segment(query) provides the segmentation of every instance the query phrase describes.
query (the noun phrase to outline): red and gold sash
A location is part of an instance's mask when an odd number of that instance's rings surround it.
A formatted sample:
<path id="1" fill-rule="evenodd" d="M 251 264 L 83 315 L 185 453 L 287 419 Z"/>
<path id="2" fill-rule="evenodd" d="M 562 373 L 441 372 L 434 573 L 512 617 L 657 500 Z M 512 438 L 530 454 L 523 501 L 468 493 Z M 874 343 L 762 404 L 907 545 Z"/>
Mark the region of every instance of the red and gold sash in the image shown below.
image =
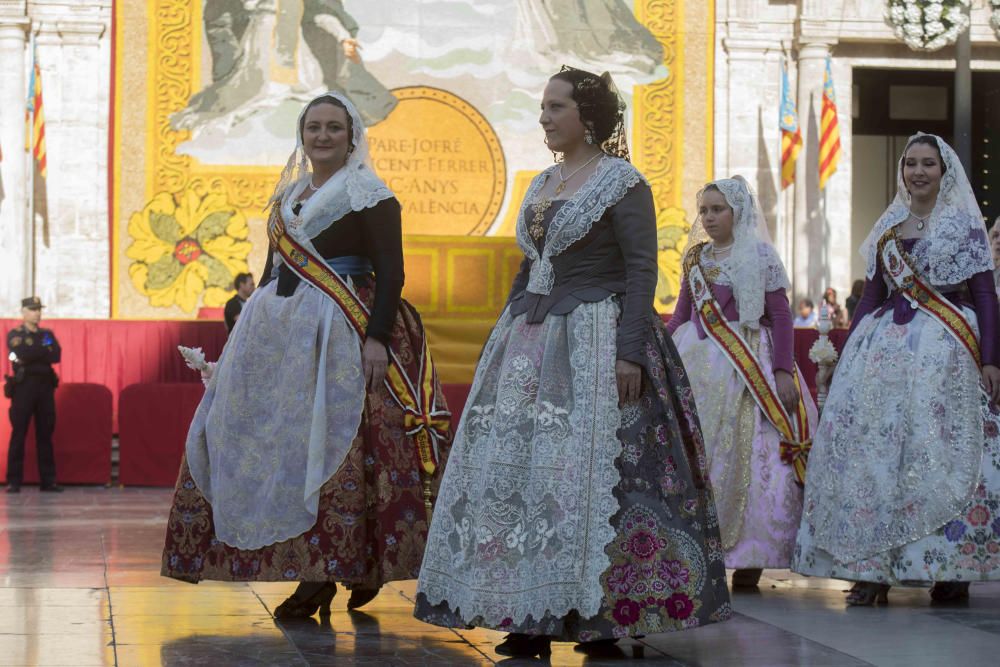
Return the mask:
<path id="1" fill-rule="evenodd" d="M 714 296 L 697 260 L 687 267 L 688 285 L 704 331 L 717 344 L 744 382 L 754 400 L 766 418 L 775 428 L 781 437 L 780 460 L 793 467 L 798 485 L 804 485 L 807 461 L 811 445 L 808 417 L 799 380 L 797 368 L 792 373 L 800 397 L 795 413 L 790 417 L 774 389 L 768 382 L 756 354 L 737 329 L 728 322 Z M 699 254 L 696 248 L 690 252 L 695 258 Z"/>
<path id="2" fill-rule="evenodd" d="M 390 395 L 403 411 L 406 433 L 414 437 L 423 471 L 431 477 L 437 469 L 438 461 L 435 440 L 447 438 L 450 428 L 450 412 L 436 409 L 437 398 L 435 390 L 436 372 L 427 344 L 426 335 L 423 331 L 421 349 L 409 372 L 393 349 L 392 344 L 388 345 L 388 363 L 384 383 Z M 368 307 L 361 301 L 344 280 L 320 258 L 289 235 L 286 231 L 277 206 L 272 211 L 268 226 L 268 235 L 273 245 L 291 270 L 332 300 L 338 306 L 361 340 L 364 340 L 370 313 Z"/>
<path id="3" fill-rule="evenodd" d="M 971 354 L 977 365 L 981 365 L 980 349 L 979 342 L 974 329 L 961 310 L 938 292 L 933 286 L 926 282 L 913 270 L 894 230 L 890 230 L 881 241 L 881 256 L 886 272 L 893 283 L 906 297 L 913 306 L 931 316 L 941 323 L 950 334 Z"/>

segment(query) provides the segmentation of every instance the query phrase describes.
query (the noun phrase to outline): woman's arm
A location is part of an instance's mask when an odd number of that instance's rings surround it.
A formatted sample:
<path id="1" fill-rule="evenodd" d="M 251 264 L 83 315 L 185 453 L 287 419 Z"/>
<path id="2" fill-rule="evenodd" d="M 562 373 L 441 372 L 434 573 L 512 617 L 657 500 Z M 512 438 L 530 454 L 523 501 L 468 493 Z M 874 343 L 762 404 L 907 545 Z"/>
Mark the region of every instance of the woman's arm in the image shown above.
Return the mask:
<path id="1" fill-rule="evenodd" d="M 526 255 L 522 260 L 517 274 L 514 279 L 505 304 L 509 304 L 514 299 L 524 292 L 529 280 L 531 262 Z"/>
<path id="2" fill-rule="evenodd" d="M 258 288 L 262 287 L 271 281 L 271 274 L 274 264 L 273 260 L 274 256 L 274 249 L 269 247 L 267 253 L 266 262 L 263 271 L 258 280 Z"/>
<path id="3" fill-rule="evenodd" d="M 376 280 L 374 303 L 366 332 L 368 336 L 388 344 L 399 306 L 404 279 L 400 206 L 395 197 L 381 201 L 373 207 L 364 210 L 363 238 L 367 254 L 374 267 Z"/>
<path id="4" fill-rule="evenodd" d="M 782 370 L 792 374 L 794 367 L 793 355 L 794 349 L 794 336 L 791 311 L 787 295 L 783 288 L 765 293 L 765 313 L 772 325 L 772 363 L 775 371 Z"/>
<path id="5" fill-rule="evenodd" d="M 626 270 L 626 287 L 617 339 L 618 359 L 642 365 L 645 355 L 645 346 L 649 329 L 649 318 L 652 312 L 657 279 L 655 210 L 651 190 L 645 183 L 639 182 L 610 211 L 614 233 L 622 252 Z"/>
<path id="6" fill-rule="evenodd" d="M 682 324 L 689 321 L 691 317 L 691 304 L 687 276 L 685 275 L 682 279 L 680 286 L 680 292 L 671 317 L 665 326 L 672 335 L 678 327 Z"/>
<path id="7" fill-rule="evenodd" d="M 996 291 L 994 287 L 992 271 L 984 271 L 976 274 L 967 281 L 977 318 L 980 335 L 981 361 L 983 366 L 989 365 L 1000 366 L 1000 356 L 997 344 L 998 328 L 1000 324 L 1000 310 Z"/>
<path id="8" fill-rule="evenodd" d="M 881 263 L 878 263 L 873 277 L 866 280 L 864 286 L 862 297 L 858 304 L 854 317 L 852 321 L 848 337 L 865 317 L 881 305 L 885 301 L 888 296 L 888 289 L 883 276 Z"/>

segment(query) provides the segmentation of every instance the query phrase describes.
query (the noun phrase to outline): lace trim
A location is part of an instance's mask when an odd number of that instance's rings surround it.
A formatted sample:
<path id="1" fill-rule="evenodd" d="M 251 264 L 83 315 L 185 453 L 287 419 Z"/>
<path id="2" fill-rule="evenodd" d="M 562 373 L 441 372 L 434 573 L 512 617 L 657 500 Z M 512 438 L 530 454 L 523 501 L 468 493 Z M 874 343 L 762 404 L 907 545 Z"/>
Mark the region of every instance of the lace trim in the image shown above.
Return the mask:
<path id="1" fill-rule="evenodd" d="M 614 460 L 623 452 L 617 433 L 623 417 L 614 395 L 604 390 L 614 381 L 618 308 L 613 299 L 577 307 L 570 315 L 548 318 L 544 324 L 525 326 L 523 317 L 512 318 L 506 309 L 484 349 L 440 491 L 417 588 L 433 606 L 446 600 L 451 609 L 460 609 L 465 622 L 492 627 L 522 623 L 526 618 L 561 617 L 576 609 L 584 619 L 598 614 L 603 596 L 601 576 L 612 564 L 605 549 L 616 537 L 610 520 L 620 508 L 613 491 L 621 479 Z M 536 353 L 539 345 L 546 346 L 543 354 Z"/>
<path id="2" fill-rule="evenodd" d="M 517 240 L 522 250 L 531 261 L 531 266 L 527 290 L 533 293 L 546 295 L 550 293 L 555 279 L 551 258 L 560 254 L 587 234 L 594 223 L 601 218 L 606 210 L 619 202 L 631 188 L 640 182 L 649 183 L 628 161 L 604 155 L 600 160 L 597 168 L 584 184 L 556 213 L 546 234 L 544 246 L 540 256 L 527 230 L 526 209 L 533 202 L 548 176 L 554 171 L 555 167 L 550 167 L 536 177 L 525 196 L 519 216 L 517 227 Z"/>
<path id="3" fill-rule="evenodd" d="M 977 273 L 994 269 L 994 264 L 985 227 L 977 200 L 960 161 L 952 148 L 939 138 L 932 135 L 923 135 L 934 137 L 946 169 L 942 179 L 937 200 L 928 220 L 929 232 L 919 243 L 930 261 L 925 276 L 935 286 L 961 284 Z M 873 279 L 879 260 L 878 248 L 885 235 L 908 218 L 910 198 L 902 176 L 903 159 L 901 156 L 897 169 L 897 193 L 895 199 L 876 222 L 871 232 L 859 250 L 866 260 L 866 276 Z M 910 138 L 909 144 L 923 132 Z"/>

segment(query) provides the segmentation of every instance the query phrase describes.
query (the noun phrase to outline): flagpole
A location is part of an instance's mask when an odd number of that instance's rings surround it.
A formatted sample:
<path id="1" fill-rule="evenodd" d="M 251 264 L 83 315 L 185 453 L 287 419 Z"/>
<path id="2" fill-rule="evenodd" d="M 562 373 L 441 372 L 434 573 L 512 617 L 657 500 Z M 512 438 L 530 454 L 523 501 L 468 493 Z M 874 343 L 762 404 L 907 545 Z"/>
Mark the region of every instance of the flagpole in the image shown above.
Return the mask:
<path id="1" fill-rule="evenodd" d="M 28 140 L 26 144 L 28 148 L 27 189 L 28 235 L 27 277 L 30 295 L 35 296 L 35 245 L 34 178 L 35 169 L 34 152 L 34 112 L 28 112 L 27 125 Z M 29 33 L 29 87 L 28 95 L 32 95 L 31 85 L 35 64 L 35 33 L 32 29 Z M 30 109 L 34 102 L 26 97 L 26 109 Z"/>
<path id="2" fill-rule="evenodd" d="M 782 74 L 784 66 L 784 55 L 779 56 L 779 97 L 778 114 L 779 118 L 777 138 L 777 159 L 775 162 L 778 168 L 777 191 L 776 232 L 779 237 L 781 245 L 781 254 L 783 263 L 787 261 L 787 235 L 784 227 L 783 204 L 784 200 L 782 182 L 782 167 L 781 158 L 782 154 L 781 145 L 782 141 L 781 120 L 781 109 L 782 103 L 781 94 L 783 82 L 782 79 Z"/>

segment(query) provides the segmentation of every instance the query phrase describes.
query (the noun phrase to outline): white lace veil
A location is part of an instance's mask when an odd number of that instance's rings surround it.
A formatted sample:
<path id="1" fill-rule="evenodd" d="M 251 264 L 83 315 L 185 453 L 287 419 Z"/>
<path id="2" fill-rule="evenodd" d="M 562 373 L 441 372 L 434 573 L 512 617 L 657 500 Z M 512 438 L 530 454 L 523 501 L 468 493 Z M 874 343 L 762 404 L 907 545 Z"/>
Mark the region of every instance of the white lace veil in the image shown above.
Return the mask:
<path id="1" fill-rule="evenodd" d="M 269 207 L 278 203 L 287 229 L 293 234 L 307 239 L 313 238 L 349 212 L 363 210 L 395 195 L 375 173 L 372 167 L 364 122 L 353 103 L 340 93 L 330 91 L 318 96 L 304 106 L 296 122 L 296 145 L 287 162 L 268 204 Z M 304 149 L 301 129 L 304 116 L 310 105 L 320 98 L 332 98 L 344 105 L 351 119 L 353 147 L 344 166 L 330 178 L 306 201 L 297 215 L 292 211 L 292 204 L 311 181 L 312 171 Z"/>
<path id="2" fill-rule="evenodd" d="M 891 229 L 909 218 L 910 197 L 903 179 L 903 163 L 907 151 L 918 137 L 931 137 L 937 145 L 945 168 L 935 206 L 928 220 L 928 231 L 925 237 L 929 270 L 928 278 L 932 284 L 940 286 L 958 285 L 980 272 L 994 269 L 994 265 L 984 221 L 973 191 L 961 162 L 952 148 L 938 136 L 918 132 L 909 139 L 897 166 L 897 193 L 893 201 L 876 222 L 872 231 L 862 245 L 860 251 L 867 263 L 866 276 L 870 279 L 874 276 L 877 265 L 878 241 Z"/>
<path id="3" fill-rule="evenodd" d="M 781 289 L 790 290 L 790 283 L 783 265 L 770 239 L 764 215 L 757 197 L 743 176 L 729 178 L 716 180 L 706 185 L 698 194 L 699 209 L 704 192 L 714 188 L 721 192 L 732 209 L 734 223 L 733 230 L 734 244 L 729 256 L 717 263 L 722 272 L 716 282 L 732 287 L 739 314 L 741 328 L 759 329 L 759 322 L 765 311 L 765 292 Z M 711 243 L 700 216 L 693 223 L 684 254 L 685 259 L 698 244 Z"/>

